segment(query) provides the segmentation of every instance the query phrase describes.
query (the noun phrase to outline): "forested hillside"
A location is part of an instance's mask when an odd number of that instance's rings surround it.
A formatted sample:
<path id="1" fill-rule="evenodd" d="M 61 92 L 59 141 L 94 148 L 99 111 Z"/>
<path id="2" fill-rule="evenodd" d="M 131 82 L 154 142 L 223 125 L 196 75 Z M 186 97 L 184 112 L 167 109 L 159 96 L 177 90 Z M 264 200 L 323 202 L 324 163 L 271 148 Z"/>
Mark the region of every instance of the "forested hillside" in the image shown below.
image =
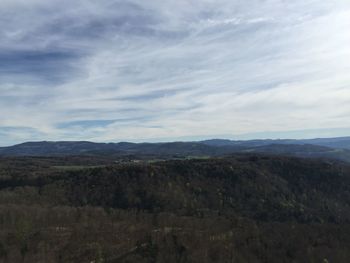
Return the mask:
<path id="1" fill-rule="evenodd" d="M 350 166 L 336 162 L 249 154 L 210 159 L 174 160 L 154 162 L 128 162 L 116 163 L 111 159 L 99 157 L 45 157 L 21 157 L 1 158 L 0 165 L 0 262 L 235 262 L 239 263 L 252 262 L 278 263 L 283 262 L 348 262 L 350 255 Z"/>

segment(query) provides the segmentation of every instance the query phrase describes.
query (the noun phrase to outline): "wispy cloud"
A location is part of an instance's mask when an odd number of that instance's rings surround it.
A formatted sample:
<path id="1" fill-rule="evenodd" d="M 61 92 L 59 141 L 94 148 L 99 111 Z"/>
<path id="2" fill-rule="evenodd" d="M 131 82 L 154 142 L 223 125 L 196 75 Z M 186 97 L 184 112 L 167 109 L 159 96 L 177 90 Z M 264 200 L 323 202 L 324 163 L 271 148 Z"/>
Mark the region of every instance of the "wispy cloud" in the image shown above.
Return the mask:
<path id="1" fill-rule="evenodd" d="M 162 0 L 143 1 L 139 0 L 103 0 L 99 1 L 37 0 L 2 0 L 0 4 L 0 127 L 2 145 L 18 141 L 39 139 L 58 140 L 62 139 L 107 141 L 130 140 L 154 140 L 158 138 L 177 138 L 187 136 L 213 137 L 222 134 L 240 134 L 261 132 L 314 129 L 327 129 L 350 126 L 348 122 L 350 111 L 350 33 L 350 2 L 343 0 L 322 1 L 310 0 L 283 1 L 279 0 L 220 1 Z"/>

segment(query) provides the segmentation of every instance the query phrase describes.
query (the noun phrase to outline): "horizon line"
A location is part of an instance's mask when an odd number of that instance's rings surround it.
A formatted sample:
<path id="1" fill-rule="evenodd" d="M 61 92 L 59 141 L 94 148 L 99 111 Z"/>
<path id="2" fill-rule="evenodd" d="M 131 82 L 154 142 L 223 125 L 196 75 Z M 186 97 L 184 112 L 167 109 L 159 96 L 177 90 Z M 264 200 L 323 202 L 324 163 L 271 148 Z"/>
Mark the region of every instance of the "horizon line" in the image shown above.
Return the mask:
<path id="1" fill-rule="evenodd" d="M 82 140 L 41 140 L 25 141 L 9 145 L 4 146 L 0 146 L 0 148 L 4 148 L 11 147 L 23 144 L 32 143 L 79 143 L 86 142 L 84 143 L 107 144 L 117 144 L 121 143 L 140 144 L 155 144 L 160 143 L 158 144 L 171 143 L 201 143 L 201 142 L 218 140 L 227 141 L 238 142 L 261 141 L 305 141 L 335 139 L 350 139 L 350 135 L 346 136 L 325 137 L 303 138 L 297 138 L 299 139 L 291 138 L 267 138 L 245 139 L 237 139 L 227 138 L 213 137 L 200 140 L 177 140 L 155 141 L 122 141 L 124 140 L 118 141 L 104 141 Z"/>

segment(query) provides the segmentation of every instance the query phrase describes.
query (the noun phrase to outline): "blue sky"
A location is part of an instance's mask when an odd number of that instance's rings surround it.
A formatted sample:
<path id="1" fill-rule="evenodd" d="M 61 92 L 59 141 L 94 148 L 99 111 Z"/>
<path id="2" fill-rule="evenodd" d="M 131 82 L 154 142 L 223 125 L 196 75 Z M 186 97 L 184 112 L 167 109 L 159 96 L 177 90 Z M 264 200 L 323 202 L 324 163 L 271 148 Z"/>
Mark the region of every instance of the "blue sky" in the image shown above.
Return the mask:
<path id="1" fill-rule="evenodd" d="M 0 0 L 0 146 L 32 140 L 153 141 L 219 137 L 232 138 L 301 138 L 343 136 L 350 135 L 350 2 L 346 0 L 243 0 L 149 0 L 98 0 Z"/>

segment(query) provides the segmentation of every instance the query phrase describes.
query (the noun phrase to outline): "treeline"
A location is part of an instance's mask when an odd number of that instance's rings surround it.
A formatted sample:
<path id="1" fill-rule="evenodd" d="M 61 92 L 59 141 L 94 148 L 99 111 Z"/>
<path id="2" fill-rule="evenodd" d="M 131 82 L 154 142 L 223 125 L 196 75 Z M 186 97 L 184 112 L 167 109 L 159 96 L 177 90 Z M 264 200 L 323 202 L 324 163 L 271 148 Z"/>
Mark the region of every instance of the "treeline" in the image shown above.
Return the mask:
<path id="1" fill-rule="evenodd" d="M 293 221 L 303 223 L 321 223 L 325 222 L 336 223 L 350 223 L 350 179 L 349 166 L 330 162 L 281 157 L 247 156 L 204 160 L 170 161 L 149 164 L 134 164 L 114 165 L 87 169 L 67 170 L 59 170 L 44 166 L 30 176 L 20 177 L 6 177 L 0 180 L 0 195 L 13 195 L 13 200 L 34 203 L 45 202 L 49 205 L 92 206 L 121 209 L 134 209 L 151 213 L 168 212 L 186 216 L 202 216 L 206 214 L 219 214 L 223 216 L 239 215 L 262 221 Z M 25 199 L 20 195 L 28 195 Z"/>

